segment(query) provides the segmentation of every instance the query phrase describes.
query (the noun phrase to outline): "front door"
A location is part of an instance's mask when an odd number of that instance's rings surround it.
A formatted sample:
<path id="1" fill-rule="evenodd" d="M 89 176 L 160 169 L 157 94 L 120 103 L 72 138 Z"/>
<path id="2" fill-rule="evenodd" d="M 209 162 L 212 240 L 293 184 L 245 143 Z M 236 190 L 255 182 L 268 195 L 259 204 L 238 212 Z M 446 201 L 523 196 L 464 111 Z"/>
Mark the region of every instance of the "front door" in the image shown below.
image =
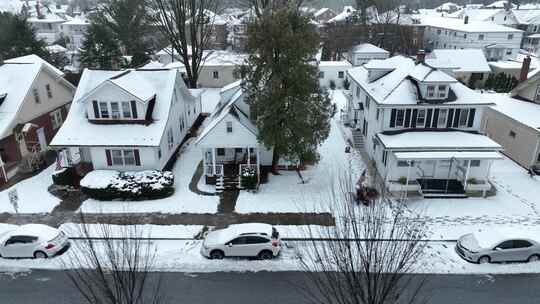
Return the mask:
<path id="1" fill-rule="evenodd" d="M 424 176 L 420 176 L 423 178 L 433 178 L 435 175 L 435 170 L 437 162 L 436 160 L 425 160 L 420 163 L 421 173 Z"/>
<path id="2" fill-rule="evenodd" d="M 45 134 L 45 130 L 42 126 L 41 128 L 37 129 L 38 143 L 39 141 L 40 149 L 41 151 L 45 151 L 47 147 L 47 142 Z"/>

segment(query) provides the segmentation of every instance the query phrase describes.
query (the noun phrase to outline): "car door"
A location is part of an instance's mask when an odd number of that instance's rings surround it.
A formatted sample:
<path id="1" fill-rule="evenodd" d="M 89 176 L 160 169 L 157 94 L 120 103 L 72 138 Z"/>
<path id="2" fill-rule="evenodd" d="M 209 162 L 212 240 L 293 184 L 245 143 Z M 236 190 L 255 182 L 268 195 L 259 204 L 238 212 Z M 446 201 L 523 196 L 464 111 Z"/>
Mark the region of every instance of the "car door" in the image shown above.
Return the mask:
<path id="1" fill-rule="evenodd" d="M 502 242 L 498 245 L 494 247 L 493 253 L 491 255 L 491 261 L 494 262 L 504 262 L 519 261 L 517 252 L 520 250 L 514 247 L 514 244 L 515 240 L 507 240 Z"/>
<path id="2" fill-rule="evenodd" d="M 25 256 L 21 255 L 21 251 L 24 251 L 25 244 L 24 240 L 22 236 L 11 236 L 1 245 L 3 246 L 2 255 L 4 257 L 23 257 Z"/>
<path id="3" fill-rule="evenodd" d="M 518 261 L 526 261 L 533 254 L 532 250 L 534 245 L 530 242 L 526 240 L 514 240 L 514 244 L 516 259 Z"/>
<path id="4" fill-rule="evenodd" d="M 246 252 L 249 253 L 249 256 L 256 256 L 262 251 L 265 249 L 269 249 L 270 245 L 269 247 L 270 240 L 266 238 L 259 236 L 247 236 L 246 239 L 246 244 L 249 246 L 246 246 Z"/>
<path id="5" fill-rule="evenodd" d="M 246 238 L 245 236 L 241 236 L 232 240 L 228 243 L 226 244 L 225 249 L 225 255 L 228 256 L 245 256 L 246 244 Z"/>

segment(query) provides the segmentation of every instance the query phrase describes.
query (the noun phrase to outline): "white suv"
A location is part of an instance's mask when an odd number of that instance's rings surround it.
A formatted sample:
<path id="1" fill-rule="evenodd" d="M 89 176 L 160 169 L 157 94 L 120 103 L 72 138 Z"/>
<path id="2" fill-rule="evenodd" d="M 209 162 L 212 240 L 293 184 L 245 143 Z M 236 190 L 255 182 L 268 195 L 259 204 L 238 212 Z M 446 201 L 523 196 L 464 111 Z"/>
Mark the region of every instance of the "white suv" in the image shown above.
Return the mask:
<path id="1" fill-rule="evenodd" d="M 68 238 L 62 231 L 45 225 L 37 224 L 27 224 L 13 228 L 0 235 L 0 257 L 9 258 L 46 258 L 61 254 L 70 248 L 70 244 Z"/>
<path id="2" fill-rule="evenodd" d="M 232 256 L 237 257 L 257 257 L 261 259 L 271 259 L 279 254 L 281 247 L 281 242 L 279 238 L 279 232 L 272 226 L 268 224 L 252 223 L 247 224 L 241 224 L 231 225 L 224 229 L 212 231 L 206 237 L 201 248 L 201 254 L 206 257 L 212 259 L 221 259 Z"/>

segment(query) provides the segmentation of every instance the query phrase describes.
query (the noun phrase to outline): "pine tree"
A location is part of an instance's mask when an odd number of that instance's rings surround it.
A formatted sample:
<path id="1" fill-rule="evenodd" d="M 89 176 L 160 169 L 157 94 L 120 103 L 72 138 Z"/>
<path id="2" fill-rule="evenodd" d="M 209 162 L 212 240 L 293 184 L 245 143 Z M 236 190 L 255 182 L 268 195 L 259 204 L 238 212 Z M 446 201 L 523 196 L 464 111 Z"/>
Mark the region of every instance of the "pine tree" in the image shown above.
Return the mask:
<path id="1" fill-rule="evenodd" d="M 82 48 L 81 55 L 81 61 L 83 66 L 87 68 L 102 69 L 117 69 L 122 58 L 120 52 L 119 43 L 112 32 L 108 28 L 96 23 L 91 23 L 88 28 Z"/>
<path id="2" fill-rule="evenodd" d="M 45 60 L 50 60 L 50 53 L 45 49 L 46 45 L 44 41 L 37 39 L 34 31 L 24 17 L 5 12 L 4 13 L 0 12 L 0 56 L 5 59 L 17 57 L 31 54 L 35 54 Z"/>
<path id="3" fill-rule="evenodd" d="M 285 5 L 284 7 L 268 9 L 250 25 L 248 33 L 248 49 L 250 54 L 247 67 L 243 70 L 247 76 L 244 84 L 247 94 L 247 101 L 250 105 L 259 130 L 259 138 L 265 146 L 274 148 L 273 164 L 275 169 L 280 158 L 296 163 L 299 168 L 306 164 L 318 161 L 317 147 L 329 136 L 330 127 L 331 105 L 328 95 L 319 88 L 317 68 L 309 62 L 316 54 L 319 44 L 319 37 L 307 18 L 303 17 L 295 8 Z"/>
<path id="4" fill-rule="evenodd" d="M 493 74 L 490 73 L 488 76 L 488 77 L 484 85 L 485 89 L 489 90 L 493 89 L 494 82 L 494 78 Z"/>

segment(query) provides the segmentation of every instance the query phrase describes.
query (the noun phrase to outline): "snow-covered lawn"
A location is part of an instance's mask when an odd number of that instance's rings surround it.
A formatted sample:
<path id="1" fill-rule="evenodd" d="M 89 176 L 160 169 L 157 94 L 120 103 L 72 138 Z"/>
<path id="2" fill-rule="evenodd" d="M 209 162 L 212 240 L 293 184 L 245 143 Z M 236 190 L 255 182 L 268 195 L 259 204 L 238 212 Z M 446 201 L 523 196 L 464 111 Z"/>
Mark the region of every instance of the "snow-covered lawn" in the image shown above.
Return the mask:
<path id="1" fill-rule="evenodd" d="M 39 174 L 33 177 L 20 182 L 8 189 L 0 192 L 0 213 L 6 212 L 11 213 L 15 212 L 9 200 L 8 192 L 16 187 L 19 199 L 18 203 L 19 213 L 46 213 L 52 211 L 53 208 L 60 203 L 60 200 L 49 193 L 47 189 L 52 183 L 52 174 L 55 168 L 54 164 Z"/>
<path id="2" fill-rule="evenodd" d="M 334 91 L 333 101 L 338 105 L 338 112 L 331 123 L 331 131 L 329 137 L 319 149 L 321 158 L 319 163 L 302 171 L 302 175 L 307 182 L 303 185 L 295 171 L 281 171 L 279 176 L 269 175 L 268 183 L 262 184 L 258 193 L 241 192 L 236 205 L 237 213 L 272 212 L 278 213 L 293 212 L 324 212 L 329 211 L 328 205 L 322 200 L 322 196 L 331 188 L 332 182 L 336 182 L 344 171 L 350 168 L 355 175 L 360 174 L 365 167 L 358 152 L 345 153 L 346 142 L 337 119 L 339 119 L 339 108 L 345 104 L 345 98 L 341 91 Z"/>

